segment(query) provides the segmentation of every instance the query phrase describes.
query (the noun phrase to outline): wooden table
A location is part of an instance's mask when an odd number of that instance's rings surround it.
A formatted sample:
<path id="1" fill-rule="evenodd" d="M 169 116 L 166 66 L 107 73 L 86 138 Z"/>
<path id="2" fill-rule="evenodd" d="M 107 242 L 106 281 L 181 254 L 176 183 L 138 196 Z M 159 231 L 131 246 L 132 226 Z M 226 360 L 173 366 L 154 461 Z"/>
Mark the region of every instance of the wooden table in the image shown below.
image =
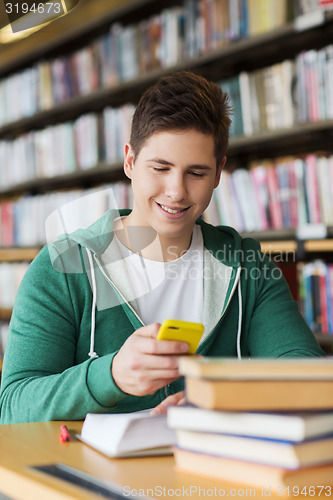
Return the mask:
<path id="1" fill-rule="evenodd" d="M 59 462 L 79 469 L 99 478 L 118 484 L 125 498 L 129 498 L 129 494 L 137 494 L 139 499 L 145 497 L 165 499 L 174 498 L 188 498 L 194 500 L 210 498 L 268 498 L 282 498 L 274 495 L 264 495 L 262 491 L 240 484 L 229 484 L 204 477 L 198 477 L 175 469 L 173 457 L 156 457 L 113 459 L 106 457 L 78 440 L 75 435 L 80 433 L 82 422 L 49 422 L 7 425 L 0 426 L 0 492 L 16 500 L 100 500 L 104 497 L 83 488 L 32 469 L 30 467 Z M 60 427 L 62 423 L 66 424 L 71 434 L 71 441 L 63 443 L 59 441 Z M 323 497 L 310 496 L 314 499 Z"/>

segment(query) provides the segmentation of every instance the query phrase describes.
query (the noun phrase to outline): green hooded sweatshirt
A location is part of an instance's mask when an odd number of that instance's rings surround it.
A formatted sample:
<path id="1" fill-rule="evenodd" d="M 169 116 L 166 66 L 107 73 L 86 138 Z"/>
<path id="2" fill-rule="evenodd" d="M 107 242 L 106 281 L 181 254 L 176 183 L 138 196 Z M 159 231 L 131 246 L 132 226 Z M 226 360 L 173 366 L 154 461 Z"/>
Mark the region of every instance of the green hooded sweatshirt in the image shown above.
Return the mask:
<path id="1" fill-rule="evenodd" d="M 113 222 L 119 211 L 108 211 L 90 227 L 61 237 L 55 243 L 45 246 L 29 267 L 20 286 L 12 316 L 3 367 L 0 400 L 0 423 L 58 420 L 83 420 L 88 412 L 103 413 L 129 412 L 154 407 L 168 395 L 183 389 L 183 379 L 177 381 L 151 395 L 140 397 L 126 394 L 117 387 L 112 377 L 111 368 L 113 358 L 130 335 L 143 325 L 134 300 L 127 302 L 126 297 L 130 297 L 130 284 L 120 255 L 116 255 L 106 270 L 103 255 L 113 238 Z M 206 356 L 242 357 L 325 356 L 298 310 L 298 305 L 292 298 L 287 284 L 274 264 L 261 252 L 259 242 L 249 238 L 243 238 L 232 228 L 223 226 L 215 227 L 199 220 L 204 240 L 204 319 L 205 333 L 197 352 Z M 126 215 L 131 212 L 123 210 L 119 214 Z"/>

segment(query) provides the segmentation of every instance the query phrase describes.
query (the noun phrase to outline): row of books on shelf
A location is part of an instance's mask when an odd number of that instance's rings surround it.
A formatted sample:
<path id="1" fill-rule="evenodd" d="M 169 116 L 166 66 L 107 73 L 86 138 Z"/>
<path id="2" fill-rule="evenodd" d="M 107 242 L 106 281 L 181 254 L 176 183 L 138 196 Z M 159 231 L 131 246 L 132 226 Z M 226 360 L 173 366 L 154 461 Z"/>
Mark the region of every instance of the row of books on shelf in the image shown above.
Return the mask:
<path id="1" fill-rule="evenodd" d="M 235 40 L 271 30 L 284 24 L 290 16 L 287 0 L 203 0 L 184 0 L 179 2 L 180 6 L 167 9 L 140 22 L 128 25 L 113 23 L 107 33 L 97 38 L 87 46 L 68 55 L 56 58 L 48 61 L 44 60 L 31 67 L 4 78 L 0 83 L 0 126 L 35 114 L 39 111 L 51 108 L 74 97 L 91 93 L 101 88 L 108 88 L 158 68 L 170 67 L 178 63 L 217 48 Z"/>
<path id="2" fill-rule="evenodd" d="M 230 79 L 219 82 L 221 88 L 229 94 L 234 111 L 230 135 L 246 135 L 259 134 L 264 131 L 287 128 L 299 123 L 322 120 L 333 118 L 333 44 L 318 51 L 311 50 L 300 54 L 296 61 L 287 60 L 273 66 L 250 73 L 244 72 Z M 14 139 L 0 140 L 0 188 L 14 185 L 31 179 L 64 174 L 79 170 L 92 168 L 100 162 L 114 163 L 123 159 L 123 144 L 129 140 L 131 122 L 135 107 L 132 103 L 117 108 L 105 107 L 101 113 L 90 113 L 82 115 L 75 120 L 57 124 L 37 131 L 30 131 Z M 305 62 L 312 60 L 312 65 Z M 295 87 L 295 71 L 297 75 Z"/>
<path id="3" fill-rule="evenodd" d="M 320 260 L 306 263 L 300 261 L 297 265 L 297 270 L 299 289 L 299 295 L 298 299 L 300 306 L 300 310 L 307 323 L 313 332 L 333 335 L 333 264 L 328 264 Z"/>
<path id="4" fill-rule="evenodd" d="M 176 432 L 175 460 L 177 468 L 201 476 L 247 485 L 264 491 L 263 496 L 270 496 L 274 493 L 280 496 L 315 495 L 324 492 L 330 494 L 333 474 L 333 407 L 331 393 L 333 386 L 333 359 L 261 359 L 238 360 L 223 358 L 198 358 L 194 356 L 180 359 L 180 371 L 185 377 L 187 405 L 170 407 L 167 416 L 168 426 Z"/>
<path id="5" fill-rule="evenodd" d="M 231 135 L 242 135 L 249 136 L 263 132 L 279 130 L 310 122 L 316 122 L 333 118 L 333 44 L 318 50 L 303 51 L 293 60 L 285 60 L 274 65 L 250 72 L 242 72 L 238 75 L 220 82 L 221 88 L 229 94 L 234 113 L 231 128 Z"/>
<path id="6" fill-rule="evenodd" d="M 3 358 L 7 341 L 9 325 L 8 321 L 0 321 L 0 359 Z"/>
<path id="7" fill-rule="evenodd" d="M 127 104 L 118 108 L 106 107 L 102 113 L 89 113 L 81 116 L 72 122 L 61 123 L 40 130 L 28 132 L 14 140 L 0 140 L 0 188 L 7 188 L 32 179 L 49 177 L 66 174 L 95 167 L 101 162 L 112 163 L 119 161 L 123 158 L 123 146 L 129 140 L 132 117 L 135 109 L 133 105 Z"/>
<path id="8" fill-rule="evenodd" d="M 288 157 L 252 163 L 249 169 L 237 168 L 230 172 L 226 171 L 222 172 L 221 180 L 219 186 L 215 189 L 211 202 L 204 215 L 205 220 L 215 225 L 220 224 L 230 225 L 240 231 L 250 231 L 294 227 L 309 223 L 322 223 L 328 226 L 333 225 L 333 156 L 326 157 L 321 155 L 309 154 L 302 158 Z"/>
<path id="9" fill-rule="evenodd" d="M 287 60 L 273 66 L 249 73 L 243 72 L 233 78 L 219 82 L 222 89 L 229 94 L 234 113 L 231 128 L 231 136 L 259 134 L 263 131 L 285 129 L 299 123 L 329 119 L 333 118 L 333 44 L 318 51 L 312 50 L 301 53 L 295 61 Z M 116 108 L 107 107 L 100 113 L 90 113 L 82 115 L 73 121 L 53 125 L 37 131 L 30 131 L 12 140 L 8 138 L 0 141 L 0 187 L 6 187 L 31 179 L 69 173 L 78 170 L 89 169 L 104 161 L 111 163 L 119 161 L 123 158 L 123 144 L 129 140 L 131 122 L 135 107 L 132 103 Z M 18 93 L 14 92 L 15 100 Z"/>
<path id="10" fill-rule="evenodd" d="M 53 192 L 48 194 L 32 196 L 25 196 L 15 200 L 0 202 L 0 246 L 5 247 L 20 246 L 18 247 L 40 246 L 55 241 L 60 234 L 69 233 L 79 228 L 86 228 L 93 223 L 109 209 L 118 209 L 132 207 L 132 194 L 128 183 L 118 182 L 113 184 L 105 185 L 96 188 L 85 190 L 78 189 L 66 192 Z"/>
<path id="11" fill-rule="evenodd" d="M 333 190 L 333 156 L 328 157 L 311 154 L 301 158 L 291 157 L 252 163 L 249 170 L 242 168 L 236 168 L 232 171 L 223 171 L 219 185 L 214 191 L 211 202 L 204 214 L 204 219 L 215 225 L 222 224 L 232 226 L 240 232 L 295 227 L 309 223 L 321 223 L 329 226 L 333 226 L 333 200 L 331 194 Z M 85 190 L 75 190 L 67 193 L 27 196 L 14 200 L 8 200 L 0 202 L 0 213 L 1 227 L 0 244 L 4 246 L 35 244 L 46 241 L 30 227 L 42 228 L 46 218 L 58 204 L 67 203 L 62 201 L 84 196 Z M 127 207 L 129 191 L 123 182 L 115 183 L 115 193 L 121 192 L 119 208 Z M 29 214 L 28 220 L 24 215 Z"/>

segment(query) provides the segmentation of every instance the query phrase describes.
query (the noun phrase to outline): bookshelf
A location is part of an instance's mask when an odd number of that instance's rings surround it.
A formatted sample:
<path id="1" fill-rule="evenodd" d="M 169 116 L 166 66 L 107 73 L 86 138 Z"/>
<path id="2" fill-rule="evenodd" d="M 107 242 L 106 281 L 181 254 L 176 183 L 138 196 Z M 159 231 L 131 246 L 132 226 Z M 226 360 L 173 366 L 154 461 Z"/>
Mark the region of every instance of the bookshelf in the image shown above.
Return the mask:
<path id="1" fill-rule="evenodd" d="M 0 200 L 16 197 L 28 193 L 36 194 L 50 192 L 55 190 L 70 189 L 79 186 L 89 187 L 107 182 L 114 182 L 118 180 L 126 180 L 122 173 L 122 166 L 121 162 L 117 162 L 110 164 L 101 162 L 94 167 L 84 171 L 78 171 L 66 174 L 57 175 L 50 177 L 39 178 L 30 180 L 0 189 Z"/>
<path id="2" fill-rule="evenodd" d="M 0 262 L 14 262 L 19 261 L 26 260 L 30 261 L 34 259 L 40 250 L 39 246 L 38 248 L 0 248 Z"/>
<path id="3" fill-rule="evenodd" d="M 269 31 L 247 37 L 238 37 L 217 47 L 205 48 L 190 56 L 182 57 L 167 67 L 159 64 L 126 79 L 119 79 L 111 85 L 97 87 L 81 95 L 75 95 L 42 109 L 37 109 L 29 116 L 21 116 L 0 124 L 0 141 L 13 141 L 25 134 L 78 119 L 82 115 L 91 113 L 100 114 L 108 106 L 117 107 L 137 102 L 142 92 L 163 75 L 183 69 L 194 71 L 216 81 L 225 80 L 242 72 L 253 72 L 295 57 L 303 51 L 318 50 L 333 43 L 333 10 L 314 17 L 312 21 L 305 23 L 302 17 L 289 21 Z M 0 47 L 0 80 L 46 61 L 69 57 L 76 51 L 80 51 L 100 37 L 106 35 L 113 23 L 121 23 L 125 27 L 150 19 L 166 9 L 179 8 L 184 4 L 182 0 L 129 0 L 121 2 L 114 0 L 94 0 L 93 4 L 87 0 L 80 0 L 80 5 L 67 15 L 23 41 L 4 47 Z M 263 159 L 285 155 L 304 155 L 318 150 L 333 155 L 333 117 L 314 121 L 294 124 L 290 127 L 231 137 L 228 153 L 229 161 L 233 164 L 246 166 L 253 160 Z M 14 200 L 25 195 L 41 195 L 60 190 L 89 188 L 107 183 L 125 181 L 121 160 L 108 161 L 100 157 L 91 168 L 65 173 L 37 177 L 0 186 L 0 201 Z M 261 241 L 263 250 L 274 255 L 278 253 L 298 253 L 300 248 L 294 230 L 279 229 L 249 233 Z M 302 252 L 308 255 L 316 254 L 331 258 L 333 250 L 333 231 L 330 227 L 326 238 L 314 240 L 310 238 L 302 242 Z M 0 248 L 0 262 L 10 262 L 33 259 L 39 248 L 12 248 Z M 11 314 L 7 311 L 0 313 L 0 317 L 7 317 Z M 187 7 L 196 2 L 187 0 Z"/>
<path id="4" fill-rule="evenodd" d="M 254 158 L 268 157 L 274 151 L 279 151 L 279 155 L 290 154 L 290 151 L 305 152 L 309 147 L 309 141 L 315 150 L 327 150 L 329 144 L 333 144 L 333 120 L 326 120 L 322 122 L 299 125 L 287 130 L 281 130 L 256 134 L 250 137 L 230 137 L 228 152 L 228 159 L 244 161 L 247 157 L 247 162 Z M 49 177 L 32 179 L 9 187 L 0 187 L 0 199 L 16 196 L 28 192 L 44 192 L 56 189 L 71 188 L 82 184 L 89 186 L 104 182 L 112 182 L 120 179 L 126 180 L 122 170 L 122 162 L 118 161 L 111 163 L 100 161 L 93 167 L 87 170 Z M 24 126 L 20 123 L 19 128 L 30 130 L 26 119 Z M 4 134 L 0 128 L 0 139 Z"/>
<path id="5" fill-rule="evenodd" d="M 108 88 L 100 88 L 85 95 L 79 95 L 60 103 L 48 110 L 38 111 L 29 117 L 19 119 L 0 126 L 0 138 L 10 135 L 15 136 L 29 130 L 36 129 L 71 119 L 88 112 L 99 111 L 108 105 L 120 105 L 131 100 L 137 101 L 144 90 L 160 77 L 171 72 L 186 69 L 197 72 L 213 80 L 225 79 L 242 71 L 258 69 L 295 56 L 301 51 L 329 45 L 332 41 L 333 11 L 325 14 L 322 24 L 305 30 L 297 30 L 293 22 L 270 32 L 245 39 L 240 39 L 222 47 L 181 61 L 166 68 L 158 68 L 136 76 L 128 81 L 124 80 Z M 127 18 L 124 12 L 136 12 L 141 18 L 149 6 L 152 14 L 158 8 L 152 0 L 127 1 L 127 9 L 116 7 L 111 15 L 94 22 L 92 27 L 89 23 L 82 25 L 79 36 L 74 29 L 71 34 L 60 32 L 56 37 L 53 32 L 52 44 L 46 44 L 43 50 L 39 47 L 27 53 L 24 59 L 19 53 L 10 58 L 0 51 L 0 79 L 43 57 L 55 57 L 56 53 L 67 54 L 73 43 L 85 37 L 90 38 L 96 35 L 96 23 L 100 25 L 100 30 L 111 22 L 119 19 L 126 22 Z M 310 136 L 312 144 L 320 143 L 323 133 L 332 135 L 332 120 L 326 120 L 322 122 L 303 124 L 287 131 L 283 130 L 252 137 L 239 137 L 230 142 L 229 155 L 235 155 L 242 152 L 259 154 L 266 145 L 268 149 L 282 145 L 295 148 L 295 138 L 303 148 Z M 159 2 L 159 10 L 166 5 L 181 4 L 181 0 L 177 2 Z"/>
<path id="6" fill-rule="evenodd" d="M 261 242 L 262 251 L 270 254 L 279 253 L 298 253 L 300 244 L 303 250 L 301 251 L 309 254 L 314 253 L 333 253 L 333 227 L 331 227 L 327 229 L 327 238 L 310 239 L 302 240 L 297 240 L 296 230 L 291 228 L 286 228 L 279 230 L 272 230 L 248 232 L 244 232 L 242 236 L 255 238 Z"/>
<path id="7" fill-rule="evenodd" d="M 0 308 L 0 320 L 10 320 L 11 314 L 11 309 L 5 308 Z"/>

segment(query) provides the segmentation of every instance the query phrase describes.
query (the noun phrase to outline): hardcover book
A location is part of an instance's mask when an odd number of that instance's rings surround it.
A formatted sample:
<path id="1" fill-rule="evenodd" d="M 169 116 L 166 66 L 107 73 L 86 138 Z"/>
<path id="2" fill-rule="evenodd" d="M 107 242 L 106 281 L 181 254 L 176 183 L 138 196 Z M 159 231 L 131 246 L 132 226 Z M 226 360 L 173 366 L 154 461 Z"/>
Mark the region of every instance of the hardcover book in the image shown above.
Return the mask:
<path id="1" fill-rule="evenodd" d="M 190 451 L 175 447 L 174 452 L 176 467 L 180 470 L 186 471 L 196 475 L 210 477 L 216 479 L 249 485 L 260 488 L 268 488 L 268 494 L 273 491 L 282 494 L 286 494 L 287 488 L 298 487 L 300 492 L 303 487 L 313 487 L 318 486 L 322 487 L 322 491 L 329 495 L 331 494 L 331 489 L 333 473 L 333 464 L 328 464 L 319 466 L 302 468 L 293 470 L 284 468 L 265 465 L 216 456 L 208 454 Z"/>
<path id="2" fill-rule="evenodd" d="M 330 434 L 333 434 L 333 411 L 321 412 L 312 411 L 308 412 L 243 412 L 221 411 L 213 411 L 190 405 L 183 406 L 173 406 L 168 408 L 167 419 L 167 423 L 170 428 L 206 432 L 259 437 L 298 442 L 308 439 Z"/>

